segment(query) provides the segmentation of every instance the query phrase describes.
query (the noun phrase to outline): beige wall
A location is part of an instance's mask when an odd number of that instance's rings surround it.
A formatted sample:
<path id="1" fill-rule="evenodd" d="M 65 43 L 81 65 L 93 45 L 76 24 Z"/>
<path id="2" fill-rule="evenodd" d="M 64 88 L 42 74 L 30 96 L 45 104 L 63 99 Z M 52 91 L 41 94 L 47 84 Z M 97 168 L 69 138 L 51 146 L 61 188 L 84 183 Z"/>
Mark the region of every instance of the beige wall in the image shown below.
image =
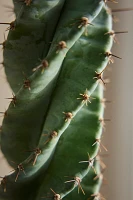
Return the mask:
<path id="1" fill-rule="evenodd" d="M 133 58 L 133 12 L 125 12 L 121 13 L 117 13 L 116 16 L 118 16 L 120 20 L 115 26 L 114 29 L 117 31 L 123 30 L 127 30 L 130 32 L 128 34 L 120 35 L 118 37 L 120 44 L 115 44 L 112 52 L 117 55 L 122 57 L 122 60 L 115 59 L 115 64 L 110 66 L 107 73 L 112 81 L 106 86 L 106 97 L 114 102 L 112 104 L 108 104 L 106 108 L 106 118 L 111 118 L 111 122 L 108 123 L 106 127 L 106 132 L 103 134 L 104 142 L 109 151 L 109 157 L 106 158 L 106 162 L 108 167 L 106 172 L 106 176 L 108 180 L 108 185 L 103 187 L 104 191 L 103 194 L 107 199 L 112 200 L 116 200 L 133 199 L 133 193 L 132 189 L 133 185 L 133 172 L 132 168 L 133 164 L 133 115 L 133 108 L 132 104 L 133 100 L 133 66 L 132 62 Z M 6 79 L 3 73 L 3 69 L 0 69 L 0 111 L 4 111 L 5 108 L 7 108 L 8 100 L 4 99 L 11 96 L 11 92 L 7 84 Z M 3 5 L 9 5 L 11 1 L 9 0 L 0 0 L 0 18 L 1 22 L 10 22 L 12 19 L 8 17 L 10 13 L 9 13 L 7 8 L 3 7 Z M 4 159 L 0 157 L 0 175 L 4 175 L 10 171 L 5 164 Z M 118 6 L 115 4 L 116 7 L 133 7 L 133 0 L 120 0 Z M 2 24 L 0 27 L 0 41 L 3 42 L 3 33 L 5 28 Z M 1 49 L 0 57 L 0 61 L 2 61 L 2 51 Z"/>
<path id="2" fill-rule="evenodd" d="M 132 168 L 133 160 L 133 108 L 133 62 L 132 64 L 133 56 L 133 11 L 129 12 L 116 13 L 115 15 L 119 18 L 119 22 L 114 25 L 114 30 L 119 31 L 128 30 L 129 34 L 122 34 L 118 36 L 119 44 L 115 44 L 112 51 L 116 55 L 121 56 L 123 60 L 115 59 L 115 64 L 110 66 L 111 72 L 107 72 L 112 82 L 107 86 L 105 97 L 106 95 L 109 99 L 113 101 L 112 105 L 107 105 L 106 112 L 106 117 L 111 119 L 111 123 L 108 123 L 106 130 L 106 133 L 104 133 L 105 144 L 107 145 L 110 155 L 106 161 L 108 167 L 107 171 L 108 185 L 109 186 L 105 187 L 107 194 L 107 199 L 112 200 L 116 200 L 133 199 L 133 172 Z M 119 5 L 113 5 L 114 9 L 115 7 L 122 8 L 133 7 L 133 0 L 119 0 Z"/>

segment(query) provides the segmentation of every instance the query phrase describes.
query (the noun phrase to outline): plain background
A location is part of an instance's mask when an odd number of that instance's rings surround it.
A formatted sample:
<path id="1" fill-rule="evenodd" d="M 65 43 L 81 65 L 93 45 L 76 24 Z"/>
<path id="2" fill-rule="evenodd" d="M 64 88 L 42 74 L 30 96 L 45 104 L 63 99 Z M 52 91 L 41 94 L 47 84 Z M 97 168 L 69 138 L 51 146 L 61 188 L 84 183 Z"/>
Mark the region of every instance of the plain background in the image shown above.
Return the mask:
<path id="1" fill-rule="evenodd" d="M 105 95 L 107 99 L 113 102 L 107 105 L 106 104 L 105 117 L 111 119 L 111 122 L 107 122 L 106 126 L 106 130 L 103 134 L 103 138 L 102 142 L 108 148 L 109 156 L 105 158 L 105 162 L 107 165 L 107 169 L 105 175 L 108 181 L 108 184 L 102 187 L 102 192 L 106 199 L 111 200 L 118 200 L 133 199 L 133 173 L 132 169 L 133 163 L 133 103 L 133 39 L 133 11 L 129 12 L 114 13 L 117 18 L 119 18 L 119 22 L 115 23 L 114 28 L 115 31 L 124 31 L 128 30 L 128 34 L 122 34 L 117 36 L 120 44 L 114 44 L 113 48 L 112 53 L 118 56 L 122 57 L 122 60 L 115 59 L 115 64 L 108 66 L 105 76 L 108 76 L 110 79 L 110 83 L 106 86 Z M 9 103 L 10 102 L 4 98 L 11 97 L 12 92 L 9 88 L 4 74 L 2 64 L 0 67 L 0 111 L 5 111 Z M 12 0 L 0 0 L 0 22 L 10 22 L 14 20 L 13 9 L 12 4 Z M 108 3 L 114 8 L 124 8 L 133 7 L 133 0 L 119 0 L 119 4 L 114 4 Z M 0 176 L 4 175 L 9 173 L 10 169 L 6 163 L 2 155 L 0 155 Z M 7 27 L 3 25 L 0 25 L 0 42 L 3 42 L 4 38 L 4 31 Z M 0 45 L 0 62 L 2 62 L 2 48 Z M 0 122 L 2 121 L 2 117 L 0 117 Z"/>

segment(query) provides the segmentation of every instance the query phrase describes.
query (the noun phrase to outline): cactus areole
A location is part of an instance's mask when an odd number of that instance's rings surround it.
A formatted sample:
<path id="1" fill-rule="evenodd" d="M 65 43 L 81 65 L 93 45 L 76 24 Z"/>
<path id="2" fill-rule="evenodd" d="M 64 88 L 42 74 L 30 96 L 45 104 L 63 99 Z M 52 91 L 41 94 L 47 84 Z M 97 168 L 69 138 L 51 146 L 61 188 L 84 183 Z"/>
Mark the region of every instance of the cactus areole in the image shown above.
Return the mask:
<path id="1" fill-rule="evenodd" d="M 112 15 L 107 6 L 107 2 L 100 0 L 13 0 L 16 19 L 10 23 L 5 23 L 9 32 L 6 40 L 3 44 L 3 62 L 8 82 L 14 94 L 9 98 L 11 101 L 9 106 L 4 115 L 3 123 L 1 129 L 1 149 L 8 162 L 14 169 L 11 173 L 1 177 L 0 200 L 36 200 L 45 199 L 62 200 L 76 200 L 101 199 L 100 188 L 103 176 L 98 154 L 100 147 L 107 151 L 101 142 L 101 138 L 104 121 L 103 115 L 104 111 L 103 98 L 103 85 L 106 83 L 103 78 L 103 73 L 107 65 L 112 59 L 111 49 L 113 41 L 112 28 Z"/>

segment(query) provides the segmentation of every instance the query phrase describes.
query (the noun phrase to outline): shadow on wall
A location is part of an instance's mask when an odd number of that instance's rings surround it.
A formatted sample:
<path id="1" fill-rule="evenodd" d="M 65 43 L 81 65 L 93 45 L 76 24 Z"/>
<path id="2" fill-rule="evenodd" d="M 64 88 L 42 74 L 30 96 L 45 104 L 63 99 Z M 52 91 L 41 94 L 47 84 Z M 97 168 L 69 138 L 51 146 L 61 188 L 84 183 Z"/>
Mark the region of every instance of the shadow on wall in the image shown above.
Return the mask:
<path id="1" fill-rule="evenodd" d="M 122 60 L 116 59 L 114 64 L 110 65 L 105 76 L 109 77 L 111 82 L 107 85 L 105 93 L 105 97 L 113 103 L 106 105 L 105 118 L 110 118 L 111 122 L 107 124 L 106 129 L 106 133 L 103 133 L 104 143 L 108 149 L 109 155 L 105 160 L 107 166 L 107 170 L 105 174 L 108 180 L 108 186 L 103 187 L 105 197 L 110 200 L 114 200 L 133 199 L 133 189 L 132 191 L 133 183 L 133 175 L 132 171 L 133 157 L 133 151 L 132 147 L 133 139 L 133 128 L 132 124 L 133 114 L 132 104 L 133 100 L 133 93 L 132 89 L 133 85 L 133 69 L 132 65 L 133 47 L 133 11 L 129 12 L 124 12 L 114 13 L 114 15 L 120 20 L 116 23 L 114 23 L 114 31 L 128 31 L 128 33 L 116 35 L 119 42 L 113 45 L 112 53 L 118 56 L 122 57 Z M 133 8 L 133 0 L 128 0 L 126 1 L 122 0 L 117 4 L 112 4 L 112 8 Z"/>

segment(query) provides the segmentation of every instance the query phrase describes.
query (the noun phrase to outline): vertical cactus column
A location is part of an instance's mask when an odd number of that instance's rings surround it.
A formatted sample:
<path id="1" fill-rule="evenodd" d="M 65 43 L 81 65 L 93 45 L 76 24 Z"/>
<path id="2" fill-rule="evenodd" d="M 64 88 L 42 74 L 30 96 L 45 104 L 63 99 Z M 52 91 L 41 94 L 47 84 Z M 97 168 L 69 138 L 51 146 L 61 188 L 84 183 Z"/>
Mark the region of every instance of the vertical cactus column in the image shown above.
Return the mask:
<path id="1" fill-rule="evenodd" d="M 32 1 L 14 2 L 15 7 L 16 19 L 13 23 L 13 29 L 10 23 L 10 31 L 4 49 L 4 62 L 7 78 L 14 92 L 11 102 L 5 114 L 2 126 L 1 135 L 1 149 L 10 165 L 15 168 L 14 172 L 10 175 L 6 175 L 1 183 L 0 194 L 1 199 L 19 200 L 24 199 L 34 199 L 38 200 L 42 198 L 50 199 L 88 199 L 94 195 L 98 194 L 102 179 L 97 180 L 93 180 L 95 176 L 100 173 L 100 167 L 96 158 L 101 144 L 101 140 L 103 116 L 103 106 L 102 102 L 103 94 L 103 87 L 98 85 L 100 81 L 105 84 L 102 76 L 105 69 L 112 56 L 110 52 L 112 45 L 113 39 L 108 33 L 112 31 L 112 17 L 103 1 L 99 0 L 65 0 L 56 1 L 40 0 L 34 0 Z"/>

